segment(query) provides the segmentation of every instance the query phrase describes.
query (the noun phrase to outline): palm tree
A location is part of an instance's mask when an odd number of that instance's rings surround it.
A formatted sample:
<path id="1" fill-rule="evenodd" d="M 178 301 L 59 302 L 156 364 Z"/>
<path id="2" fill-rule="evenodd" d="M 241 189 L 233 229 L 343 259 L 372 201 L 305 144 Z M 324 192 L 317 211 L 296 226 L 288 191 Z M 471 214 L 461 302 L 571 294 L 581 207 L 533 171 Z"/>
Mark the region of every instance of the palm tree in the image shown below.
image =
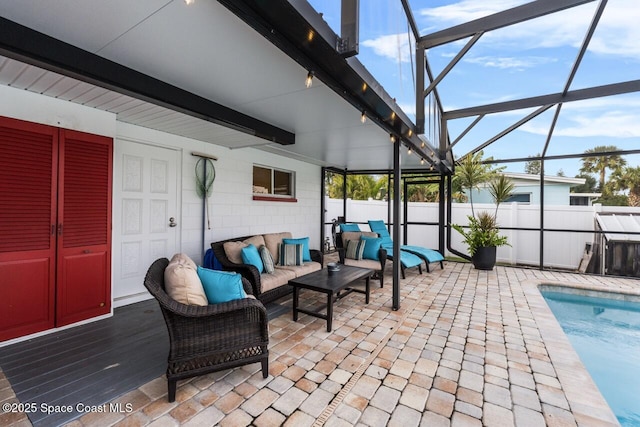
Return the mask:
<path id="1" fill-rule="evenodd" d="M 414 184 L 409 186 L 406 197 L 411 202 L 439 202 L 439 189 L 437 184 Z"/>
<path id="2" fill-rule="evenodd" d="M 348 175 L 346 183 L 346 197 L 356 200 L 366 200 L 370 198 L 377 198 L 380 192 L 380 188 L 386 184 L 379 179 L 377 181 L 372 175 Z M 334 174 L 327 179 L 327 193 L 330 198 L 344 198 L 343 189 L 344 180 L 343 175 L 338 174 Z"/>
<path id="3" fill-rule="evenodd" d="M 512 196 L 515 186 L 511 179 L 506 177 L 504 174 L 499 174 L 490 182 L 489 187 L 489 191 L 492 196 L 494 200 L 496 205 L 495 209 L 494 218 L 497 218 L 498 208 L 501 203 L 506 201 Z"/>
<path id="4" fill-rule="evenodd" d="M 469 199 L 471 204 L 472 214 L 475 218 L 472 195 L 474 189 L 478 188 L 480 184 L 489 181 L 492 176 L 495 172 L 490 164 L 484 164 L 482 161 L 483 151 L 478 151 L 480 152 L 470 154 L 464 157 L 458 164 L 455 171 L 454 181 L 457 181 L 456 186 L 462 189 L 469 189 Z"/>
<path id="5" fill-rule="evenodd" d="M 640 205 L 640 167 L 625 167 L 620 173 L 616 173 L 614 183 L 615 189 L 624 190 L 629 190 L 628 199 L 628 206 L 639 207 Z"/>
<path id="6" fill-rule="evenodd" d="M 596 155 L 600 153 L 614 152 L 620 150 L 615 146 L 597 146 L 593 148 L 586 150 L 584 154 L 593 154 L 595 155 L 582 158 L 582 166 L 580 171 L 584 173 L 599 173 L 599 191 L 604 192 L 605 190 L 605 174 L 607 169 L 619 173 L 626 164 L 626 160 L 619 155 Z"/>

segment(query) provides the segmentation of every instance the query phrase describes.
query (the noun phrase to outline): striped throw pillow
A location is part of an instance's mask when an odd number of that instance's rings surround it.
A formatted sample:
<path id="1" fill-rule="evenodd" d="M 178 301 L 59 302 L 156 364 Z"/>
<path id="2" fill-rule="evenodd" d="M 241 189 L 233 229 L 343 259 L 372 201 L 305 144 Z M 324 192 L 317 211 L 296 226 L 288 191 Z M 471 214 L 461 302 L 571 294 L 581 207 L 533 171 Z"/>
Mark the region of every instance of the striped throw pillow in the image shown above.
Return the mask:
<path id="1" fill-rule="evenodd" d="M 361 240 L 348 240 L 345 255 L 346 258 L 357 260 L 361 260 L 363 258 L 363 254 L 365 246 L 365 242 Z"/>
<path id="2" fill-rule="evenodd" d="M 263 263 L 265 273 L 271 274 L 275 272 L 275 267 L 273 259 L 270 252 L 269 251 L 265 245 L 262 245 L 258 250 Z"/>
<path id="3" fill-rule="evenodd" d="M 304 264 L 303 258 L 303 254 L 304 244 L 279 244 L 279 265 L 286 266 L 299 266 Z"/>

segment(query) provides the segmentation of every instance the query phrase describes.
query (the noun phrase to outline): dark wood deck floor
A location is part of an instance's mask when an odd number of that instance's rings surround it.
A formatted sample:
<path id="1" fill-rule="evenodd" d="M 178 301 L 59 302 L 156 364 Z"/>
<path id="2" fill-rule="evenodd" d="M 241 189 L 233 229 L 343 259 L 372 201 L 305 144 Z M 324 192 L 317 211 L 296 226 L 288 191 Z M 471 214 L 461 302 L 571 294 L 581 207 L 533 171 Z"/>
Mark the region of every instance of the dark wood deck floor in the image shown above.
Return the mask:
<path id="1" fill-rule="evenodd" d="M 0 366 L 21 403 L 36 402 L 39 409 L 40 404 L 70 406 L 74 408 L 72 413 L 57 413 L 47 414 L 39 410 L 27 415 L 35 427 L 61 425 L 83 415 L 75 410 L 79 403 L 86 405 L 102 405 L 164 374 L 166 370 L 167 353 L 169 348 L 167 328 L 156 300 L 148 300 L 115 309 L 113 317 L 0 348 Z M 266 305 L 270 320 L 290 311 L 290 307 L 274 303 Z"/>
<path id="2" fill-rule="evenodd" d="M 0 349 L 0 366 L 21 403 L 34 402 L 38 404 L 73 406 L 75 412 L 68 414 L 62 413 L 46 414 L 39 410 L 28 415 L 34 426 L 53 426 L 62 424 L 79 416 L 75 409 L 79 402 L 88 405 L 100 405 L 149 381 L 162 375 L 166 369 L 168 334 L 158 304 L 154 299 L 115 309 L 113 317 L 12 345 Z"/>

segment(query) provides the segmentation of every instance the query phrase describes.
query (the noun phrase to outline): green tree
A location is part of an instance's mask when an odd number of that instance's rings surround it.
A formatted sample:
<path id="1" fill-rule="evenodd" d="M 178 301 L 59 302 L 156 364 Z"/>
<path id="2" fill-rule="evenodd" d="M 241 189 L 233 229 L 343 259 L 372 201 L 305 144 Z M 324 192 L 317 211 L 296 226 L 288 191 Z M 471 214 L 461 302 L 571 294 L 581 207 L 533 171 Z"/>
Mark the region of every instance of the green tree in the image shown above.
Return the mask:
<path id="1" fill-rule="evenodd" d="M 453 180 L 453 188 L 458 188 L 462 190 L 469 189 L 468 195 L 472 210 L 472 216 L 475 216 L 472 194 L 474 189 L 477 189 L 480 185 L 489 181 L 499 169 L 495 169 L 489 164 L 483 163 L 483 152 L 481 151 L 474 154 L 469 154 L 459 161 L 455 169 L 455 174 Z"/>
<path id="2" fill-rule="evenodd" d="M 599 155 L 599 153 L 613 152 L 619 149 L 615 146 L 597 146 L 592 149 L 585 150 L 585 154 L 594 154 L 582 159 L 582 166 L 580 170 L 583 173 L 597 173 L 599 176 L 599 189 L 602 193 L 606 191 L 606 183 L 605 178 L 607 169 L 615 173 L 619 173 L 626 164 L 625 159 L 620 156 L 615 154 L 611 155 Z"/>
<path id="3" fill-rule="evenodd" d="M 571 188 L 571 193 L 593 193 L 597 191 L 596 185 L 597 185 L 595 178 L 588 174 L 582 173 L 575 176 L 577 178 L 581 178 L 585 179 L 585 183 Z"/>
<path id="4" fill-rule="evenodd" d="M 508 178 L 503 174 L 499 174 L 493 178 L 489 184 L 489 191 L 496 204 L 494 218 L 497 218 L 498 209 L 500 204 L 508 200 L 512 196 L 515 186 L 510 178 Z"/>
<path id="5" fill-rule="evenodd" d="M 541 161 L 539 160 L 530 160 L 525 163 L 524 170 L 526 174 L 540 175 L 541 169 Z M 540 157 L 540 153 L 538 153 L 533 157 Z"/>
<path id="6" fill-rule="evenodd" d="M 439 189 L 437 184 L 413 184 L 408 186 L 407 193 L 407 197 L 408 201 L 413 202 L 439 202 Z"/>
<path id="7" fill-rule="evenodd" d="M 623 194 L 603 194 L 603 196 L 598 199 L 596 201 L 604 206 L 629 206 L 629 202 L 627 196 Z"/>
<path id="8" fill-rule="evenodd" d="M 612 175 L 612 181 L 614 190 L 628 190 L 628 206 L 639 207 L 640 205 L 640 167 L 626 167 L 621 171 Z"/>
<path id="9" fill-rule="evenodd" d="M 377 179 L 371 175 L 347 175 L 346 188 L 346 197 L 355 200 L 367 200 L 370 198 L 379 198 L 381 193 L 381 188 L 386 187 L 386 179 Z M 327 177 L 326 187 L 326 191 L 330 198 L 336 198 L 340 199 L 344 198 L 343 187 L 344 179 L 342 174 L 332 174 Z"/>

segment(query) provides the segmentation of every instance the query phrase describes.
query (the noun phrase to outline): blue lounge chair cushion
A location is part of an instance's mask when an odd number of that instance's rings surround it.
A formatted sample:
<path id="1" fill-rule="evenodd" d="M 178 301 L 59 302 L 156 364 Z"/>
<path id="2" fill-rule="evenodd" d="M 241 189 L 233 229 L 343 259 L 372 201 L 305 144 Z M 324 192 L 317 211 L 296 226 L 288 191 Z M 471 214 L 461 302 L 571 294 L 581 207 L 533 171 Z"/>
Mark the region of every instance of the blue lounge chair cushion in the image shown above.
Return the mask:
<path id="1" fill-rule="evenodd" d="M 401 250 L 415 254 L 426 260 L 426 261 L 430 263 L 443 261 L 444 259 L 441 253 L 435 250 L 422 247 L 418 246 L 406 245 L 402 245 Z"/>
<path id="2" fill-rule="evenodd" d="M 444 257 L 438 251 L 420 246 L 406 245 L 401 245 L 400 249 L 405 252 L 409 252 L 413 254 L 417 255 L 429 263 L 444 261 Z M 383 220 L 370 220 L 368 222 L 371 230 L 379 234 L 383 239 L 382 247 L 390 251 L 393 247 L 393 242 Z"/>
<path id="3" fill-rule="evenodd" d="M 418 266 L 422 264 L 423 260 L 419 257 L 409 252 L 401 251 L 400 252 L 400 257 L 401 263 L 404 268 L 410 268 Z M 388 254 L 392 254 L 392 252 L 388 252 Z"/>
<path id="4" fill-rule="evenodd" d="M 376 232 L 382 239 L 382 246 L 385 247 L 394 244 L 389 233 L 386 226 L 382 220 L 369 220 L 368 222 L 372 232 Z"/>
<path id="5" fill-rule="evenodd" d="M 340 228 L 341 232 L 359 232 L 361 231 L 358 224 L 348 223 L 350 224 L 340 224 Z"/>

